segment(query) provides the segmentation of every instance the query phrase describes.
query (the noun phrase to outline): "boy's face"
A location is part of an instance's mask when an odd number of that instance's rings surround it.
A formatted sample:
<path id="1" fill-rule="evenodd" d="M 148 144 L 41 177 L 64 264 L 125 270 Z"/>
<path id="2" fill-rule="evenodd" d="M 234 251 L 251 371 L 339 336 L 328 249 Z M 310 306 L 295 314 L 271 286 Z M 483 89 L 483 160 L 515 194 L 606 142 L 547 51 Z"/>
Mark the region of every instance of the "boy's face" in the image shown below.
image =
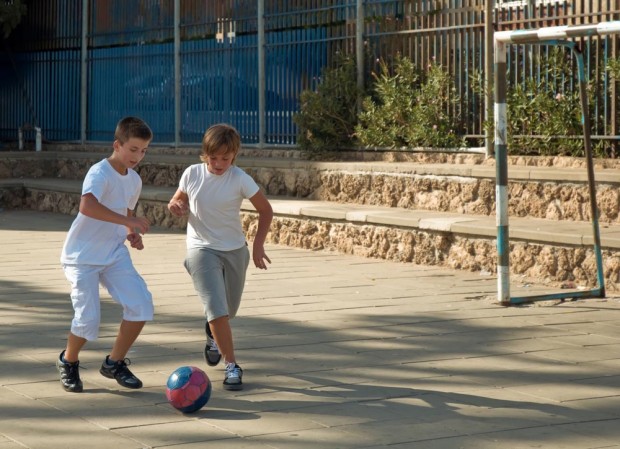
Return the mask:
<path id="1" fill-rule="evenodd" d="M 209 172 L 216 175 L 221 175 L 225 173 L 230 167 L 234 161 L 235 157 L 234 153 L 224 149 L 212 154 L 207 156 L 207 167 Z"/>
<path id="2" fill-rule="evenodd" d="M 129 139 L 122 144 L 120 140 L 115 140 L 113 145 L 114 149 L 114 152 L 111 160 L 119 165 L 114 168 L 125 168 L 123 169 L 135 168 L 144 157 L 148 148 L 150 141 L 134 137 Z"/>

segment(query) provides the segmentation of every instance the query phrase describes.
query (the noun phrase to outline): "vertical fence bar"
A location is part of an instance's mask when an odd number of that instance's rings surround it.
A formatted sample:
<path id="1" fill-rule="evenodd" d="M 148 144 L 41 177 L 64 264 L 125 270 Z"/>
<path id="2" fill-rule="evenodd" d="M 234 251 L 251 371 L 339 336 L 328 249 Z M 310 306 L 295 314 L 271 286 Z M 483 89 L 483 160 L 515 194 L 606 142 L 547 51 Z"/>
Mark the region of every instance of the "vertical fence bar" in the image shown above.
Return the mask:
<path id="1" fill-rule="evenodd" d="M 181 19 L 180 0 L 174 0 L 174 19 L 173 21 L 174 45 L 173 49 L 174 53 L 173 57 L 174 63 L 174 146 L 177 147 L 180 145 L 181 116 L 181 71 L 180 48 L 180 42 L 181 38 L 180 33 L 180 23 Z"/>
<path id="2" fill-rule="evenodd" d="M 496 0 L 485 0 L 485 17 L 484 26 L 485 44 L 484 48 L 485 60 L 485 83 L 485 118 L 488 124 L 493 118 L 493 90 L 492 85 L 494 65 L 493 62 L 493 37 L 494 33 L 493 26 L 493 8 Z M 488 126 L 486 132 L 485 146 L 486 156 L 491 157 L 493 152 L 492 131 Z M 505 54 L 504 56 L 504 66 L 505 64 Z"/>
<path id="3" fill-rule="evenodd" d="M 365 65 L 364 56 L 364 0 L 357 0 L 356 5 L 356 39 L 355 43 L 356 53 L 357 75 L 357 86 L 361 93 L 364 87 L 364 69 Z M 357 107 L 358 112 L 361 111 L 362 103 L 362 99 L 360 95 L 358 98 Z"/>
<path id="4" fill-rule="evenodd" d="M 266 139 L 266 97 L 265 92 L 266 88 L 265 69 L 265 5 L 264 0 L 258 0 L 257 9 L 257 60 L 258 82 L 258 144 L 259 148 L 264 148 Z"/>
<path id="5" fill-rule="evenodd" d="M 610 92 L 612 100 L 611 117 L 608 118 L 611 122 L 611 134 L 615 137 L 611 144 L 610 155 L 612 158 L 620 157 L 620 139 L 618 136 L 620 133 L 620 115 L 618 112 L 618 97 L 619 99 L 618 84 L 619 80 L 615 78 L 612 81 L 612 86 Z M 620 58 L 620 36 L 613 36 L 612 43 L 612 58 Z M 620 18 L 620 11 L 614 16 Z"/>
<path id="6" fill-rule="evenodd" d="M 89 0 L 82 0 L 82 11 L 81 50 L 81 56 L 80 71 L 81 75 L 80 92 L 80 142 L 84 145 L 88 137 L 86 136 L 88 119 L 87 113 L 88 101 L 88 39 L 90 10 L 89 9 Z"/>
<path id="7" fill-rule="evenodd" d="M 368 0 L 288 2 L 262 0 L 263 6 L 273 13 L 278 24 L 263 31 L 269 42 L 258 45 L 256 52 L 267 51 L 267 55 L 258 59 L 259 64 L 266 63 L 266 93 L 264 113 L 253 102 L 243 101 L 242 108 L 252 108 L 252 117 L 266 121 L 265 128 L 255 134 L 265 142 L 294 142 L 292 117 L 295 107 L 278 108 L 273 100 L 274 93 L 293 103 L 308 83 L 305 77 L 321 70 L 314 67 L 327 59 L 321 52 L 345 51 L 359 53 L 359 31 L 376 46 L 379 55 L 384 56 L 399 52 L 413 60 L 416 66 L 425 67 L 432 56 L 447 64 L 469 117 L 466 131 L 471 137 L 484 138 L 487 154 L 493 153 L 491 129 L 482 129 L 485 120 L 491 120 L 493 113 L 493 92 L 487 87 L 484 99 L 471 91 L 464 74 L 473 67 L 485 72 L 485 84 L 491 84 L 493 64 L 487 45 L 495 20 L 504 30 L 535 26 L 588 24 L 618 18 L 618 2 L 614 0 L 598 0 L 551 2 L 525 1 L 526 7 L 516 7 L 493 0 L 450 0 L 445 2 L 421 0 Z M 51 0 L 33 2 L 24 21 L 11 37 L 10 43 L 17 52 L 40 53 L 44 59 L 33 57 L 20 62 L 27 68 L 21 76 L 25 95 L 31 97 L 48 138 L 71 135 L 83 142 L 94 135 L 88 126 L 106 126 L 106 114 L 117 116 L 130 113 L 145 113 L 161 131 L 164 124 L 168 141 L 178 141 L 184 133 L 185 120 L 176 111 L 172 117 L 172 103 L 180 98 L 183 117 L 185 95 L 161 96 L 166 110 L 139 109 L 124 98 L 114 103 L 119 108 L 111 114 L 104 100 L 115 85 L 136 92 L 127 84 L 144 69 L 173 78 L 171 45 L 164 49 L 169 55 L 158 55 L 162 59 L 170 59 L 169 63 L 159 63 L 145 50 L 126 57 L 144 58 L 143 68 L 138 67 L 138 61 L 116 58 L 128 70 L 123 74 L 119 69 L 115 79 L 98 79 L 94 84 L 92 70 L 103 70 L 93 64 L 93 58 L 101 65 L 100 50 L 104 48 L 140 47 L 144 49 L 171 41 L 172 0 L 132 2 L 120 0 Z M 224 4 L 248 5 L 252 2 L 206 2 L 202 0 L 177 0 L 186 18 L 196 22 L 183 27 L 189 34 L 182 43 L 212 39 L 215 9 L 226 15 Z M 55 114 L 54 103 L 45 100 L 51 80 L 56 87 L 68 80 L 64 73 L 62 55 L 42 53 L 69 48 L 79 50 L 81 33 L 81 57 L 78 63 L 72 55 L 76 83 L 72 92 L 76 113 L 62 117 Z M 596 112 L 592 117 L 593 133 L 617 137 L 619 127 L 616 96 L 617 82 L 612 82 L 606 90 L 602 84 L 597 99 L 591 103 Z M 508 49 L 510 84 L 520 83 L 538 70 L 528 58 L 530 45 L 520 44 Z M 583 50 L 587 70 L 603 71 L 602 58 L 599 68 L 593 62 L 597 56 L 617 57 L 618 38 L 608 39 L 609 48 L 596 45 L 595 37 L 585 36 Z M 276 60 L 284 53 L 302 55 L 291 64 L 269 69 L 274 51 Z M 29 115 L 28 106 L 21 103 L 14 107 L 19 111 L 2 121 L 2 132 L 22 115 Z M 367 15 L 345 13 L 360 5 Z M 317 61 L 305 62 L 303 53 L 312 53 Z M 618 140 L 611 140 L 612 155 L 617 155 Z M 14 94 L 2 91 L 4 101 L 9 102 Z M 172 128 L 172 123 L 181 121 L 181 131 Z M 201 51 L 215 53 L 216 49 L 204 46 Z M 265 20 L 263 12 L 257 14 L 257 21 Z M 238 37 L 250 30 L 239 28 Z M 202 109 L 203 118 L 213 113 Z M 313 35 L 301 33 L 308 30 L 316 31 Z M 249 50 L 235 47 L 235 53 Z M 105 69 L 115 73 L 113 64 Z M 255 19 L 253 8 L 248 15 Z M 534 47 L 542 54 L 547 50 Z"/>

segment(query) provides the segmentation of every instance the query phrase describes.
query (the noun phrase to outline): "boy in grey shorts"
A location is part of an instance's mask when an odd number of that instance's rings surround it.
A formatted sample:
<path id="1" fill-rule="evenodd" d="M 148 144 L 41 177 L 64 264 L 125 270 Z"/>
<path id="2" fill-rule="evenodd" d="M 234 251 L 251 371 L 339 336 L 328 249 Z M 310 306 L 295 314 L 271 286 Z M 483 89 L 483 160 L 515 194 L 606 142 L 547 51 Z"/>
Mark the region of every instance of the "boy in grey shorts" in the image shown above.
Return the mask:
<path id="1" fill-rule="evenodd" d="M 192 278 L 194 287 L 203 303 L 207 321 L 206 325 L 207 343 L 205 350 L 205 358 L 208 365 L 216 366 L 223 356 L 225 364 L 224 388 L 230 390 L 241 390 L 243 371 L 236 361 L 232 332 L 229 321 L 236 316 L 240 303 L 250 256 L 240 219 L 240 210 L 243 199 L 248 198 L 258 213 L 258 228 L 253 242 L 252 259 L 258 269 L 267 269 L 266 262 L 271 262 L 264 250 L 264 244 L 273 216 L 272 207 L 254 180 L 241 169 L 233 165 L 241 146 L 240 136 L 233 127 L 223 124 L 211 126 L 206 132 L 202 141 L 201 163 L 190 166 L 183 172 L 178 189 L 168 204 L 168 208 L 173 215 L 182 216 L 189 213 L 187 228 L 187 252 L 185 267 Z"/>

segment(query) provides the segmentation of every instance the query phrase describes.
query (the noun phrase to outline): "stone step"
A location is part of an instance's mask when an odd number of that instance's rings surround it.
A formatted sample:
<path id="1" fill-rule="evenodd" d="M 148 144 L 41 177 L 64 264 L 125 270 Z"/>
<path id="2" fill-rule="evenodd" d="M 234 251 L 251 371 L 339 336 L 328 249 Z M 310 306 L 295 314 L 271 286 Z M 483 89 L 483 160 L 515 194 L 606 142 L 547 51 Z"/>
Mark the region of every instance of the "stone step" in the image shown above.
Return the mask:
<path id="1" fill-rule="evenodd" d="M 495 179 L 495 165 L 493 159 L 482 160 L 477 158 L 473 163 L 420 162 L 408 161 L 317 161 L 281 156 L 264 157 L 242 153 L 235 161 L 243 169 L 261 168 L 303 170 L 322 172 L 342 172 L 355 174 L 452 176 L 457 177 Z M 27 168 L 38 170 L 43 170 L 42 164 L 50 172 L 57 171 L 72 160 L 78 161 L 80 166 L 84 165 L 86 170 L 95 162 L 107 156 L 108 152 L 78 151 L 45 151 L 41 152 L 21 151 L 0 151 L 1 172 L 2 177 L 11 177 L 5 174 L 13 170 L 23 171 Z M 580 160 L 569 166 L 542 166 L 518 164 L 509 165 L 509 180 L 528 181 L 587 182 L 587 173 L 584 161 Z M 137 169 L 144 165 L 180 165 L 184 167 L 200 162 L 198 150 L 178 153 L 161 153 L 151 154 L 150 151 Z M 608 168 L 607 160 L 595 161 L 595 173 L 597 182 L 605 183 L 620 184 L 620 164 Z M 280 154 L 294 152 L 287 150 Z M 83 177 L 82 170 L 78 176 Z"/>
<path id="2" fill-rule="evenodd" d="M 389 207 L 276 197 L 269 197 L 275 214 L 269 242 L 313 250 L 333 250 L 349 254 L 429 265 L 436 265 L 473 271 L 496 272 L 496 230 L 495 217 L 468 215 L 435 211 L 398 209 Z M 510 219 L 511 273 L 556 282 L 573 280 L 589 286 L 596 283 L 595 259 L 593 249 L 592 225 L 588 222 L 573 222 L 515 217 Z M 71 214 L 77 214 L 82 181 L 61 179 L 23 179 L 0 179 L 0 201 L 6 208 L 22 208 Z M 172 228 L 184 228 L 185 220 L 174 217 L 167 211 L 166 205 L 174 192 L 174 187 L 144 185 L 137 214 L 148 217 L 154 225 Z M 601 242 L 607 282 L 616 285 L 620 280 L 620 227 L 601 223 Z M 255 211 L 249 201 L 244 201 L 242 207 L 242 223 L 250 238 L 256 230 Z"/>
<path id="3" fill-rule="evenodd" d="M 373 161 L 321 162 L 279 157 L 260 157 L 240 156 L 236 163 L 255 179 L 268 195 L 292 197 L 325 201 L 389 207 L 412 210 L 425 210 L 473 215 L 493 216 L 495 212 L 495 168 L 491 162 L 475 159 L 469 163 L 430 163 Z M 590 217 L 589 194 L 586 171 L 582 161 L 573 161 L 574 167 L 545 167 L 522 164 L 509 167 L 509 214 L 513 216 L 548 219 L 560 221 L 588 221 Z M 102 158 L 102 152 L 61 151 L 57 152 L 0 152 L 0 178 L 49 177 L 81 180 L 90 166 Z M 149 154 L 137 169 L 146 185 L 175 187 L 183 171 L 188 165 L 199 162 L 198 153 L 192 154 Z M 603 168 L 611 163 L 597 160 L 598 167 L 595 172 L 600 223 L 620 224 L 620 167 Z"/>

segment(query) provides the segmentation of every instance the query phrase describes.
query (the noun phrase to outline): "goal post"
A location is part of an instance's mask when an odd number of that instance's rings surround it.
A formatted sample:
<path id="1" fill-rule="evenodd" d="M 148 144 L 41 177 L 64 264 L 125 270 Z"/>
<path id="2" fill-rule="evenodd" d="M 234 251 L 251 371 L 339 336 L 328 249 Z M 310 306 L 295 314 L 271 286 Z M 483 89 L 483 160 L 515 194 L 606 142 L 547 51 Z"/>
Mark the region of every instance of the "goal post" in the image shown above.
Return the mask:
<path id="1" fill-rule="evenodd" d="M 496 32 L 494 36 L 494 90 L 495 94 L 494 115 L 494 147 L 496 163 L 496 214 L 497 236 L 497 270 L 498 300 L 503 306 L 544 300 L 571 298 L 595 298 L 605 297 L 604 278 L 594 175 L 594 167 L 590 135 L 591 131 L 586 88 L 587 80 L 582 53 L 573 41 L 567 40 L 580 37 L 601 36 L 620 33 L 620 21 L 611 21 L 596 24 L 574 25 Z M 513 44 L 532 44 L 565 46 L 571 50 L 577 62 L 577 75 L 580 93 L 585 150 L 592 222 L 592 228 L 597 271 L 597 286 L 593 289 L 581 291 L 519 297 L 510 297 L 510 263 L 508 205 L 507 132 L 507 107 L 506 103 L 507 87 L 507 46 Z"/>

